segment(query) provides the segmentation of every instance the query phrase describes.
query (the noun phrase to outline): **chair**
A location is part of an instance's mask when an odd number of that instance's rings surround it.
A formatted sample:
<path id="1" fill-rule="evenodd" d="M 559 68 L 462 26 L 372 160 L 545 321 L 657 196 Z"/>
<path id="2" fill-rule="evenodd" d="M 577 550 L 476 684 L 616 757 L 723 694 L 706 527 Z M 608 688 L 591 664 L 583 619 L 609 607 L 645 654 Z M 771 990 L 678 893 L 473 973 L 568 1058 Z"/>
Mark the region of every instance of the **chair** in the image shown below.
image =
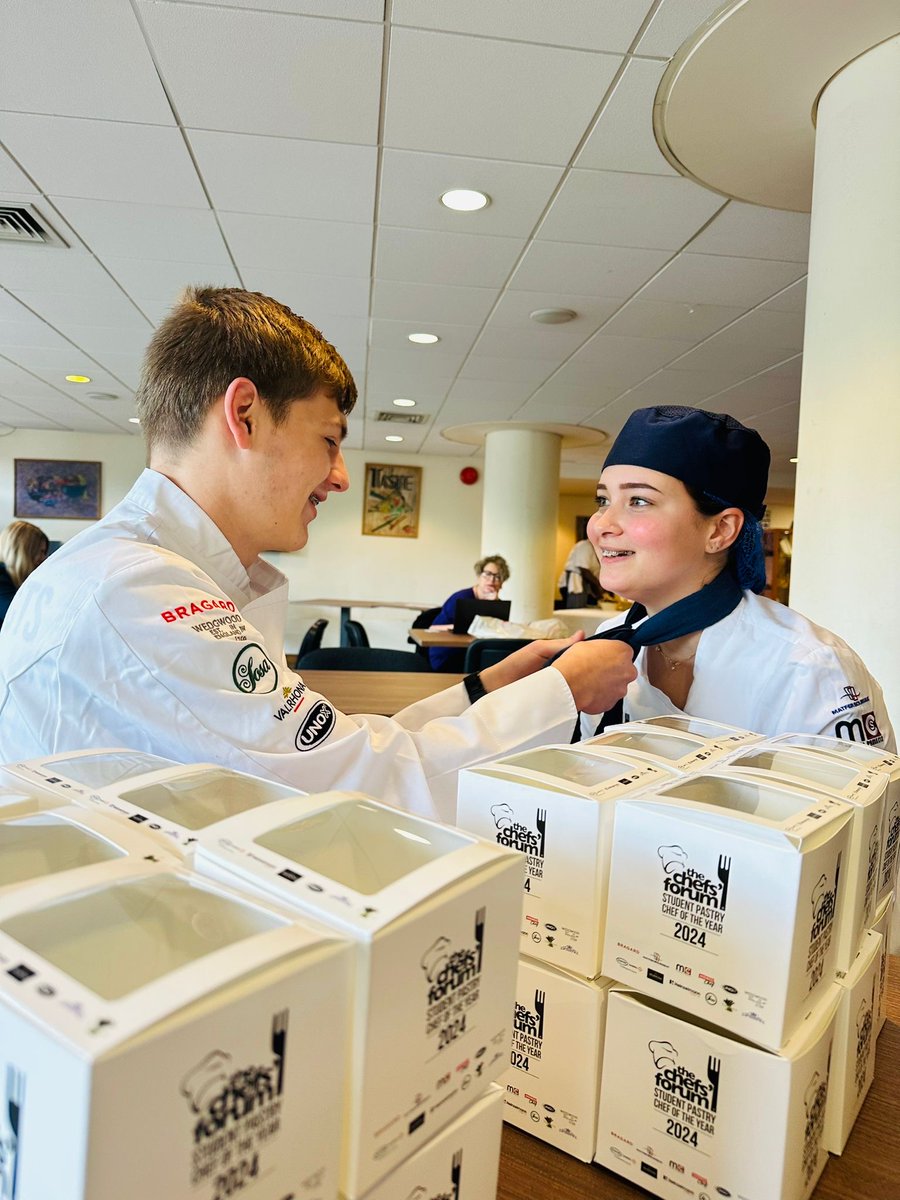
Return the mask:
<path id="1" fill-rule="evenodd" d="M 344 648 L 351 648 L 358 647 L 369 648 L 370 645 L 368 637 L 363 626 L 358 620 L 348 619 L 344 623 L 342 629 L 342 639 L 345 644 Z"/>
<path id="2" fill-rule="evenodd" d="M 304 635 L 301 641 L 297 656 L 298 659 L 302 656 L 312 651 L 320 648 L 325 628 L 329 621 L 323 617 L 314 621 Z"/>
<path id="3" fill-rule="evenodd" d="M 422 611 L 414 620 L 411 627 L 416 629 L 423 628 L 429 628 L 440 611 L 440 607 L 434 607 Z M 413 641 L 412 637 L 408 637 L 407 642 L 415 646 L 415 653 L 420 657 L 430 664 L 429 656 L 427 648 L 419 645 Z"/>
<path id="4" fill-rule="evenodd" d="M 467 674 L 479 671 L 500 661 L 513 652 L 532 643 L 532 639 L 496 638 L 475 639 L 466 649 L 463 671 Z"/>
<path id="5" fill-rule="evenodd" d="M 330 669 L 337 670 L 425 672 L 430 672 L 429 665 L 415 654 L 387 648 L 373 648 L 368 647 L 333 647 L 316 649 L 298 659 L 295 669 L 302 673 L 303 669 L 318 670 Z"/>

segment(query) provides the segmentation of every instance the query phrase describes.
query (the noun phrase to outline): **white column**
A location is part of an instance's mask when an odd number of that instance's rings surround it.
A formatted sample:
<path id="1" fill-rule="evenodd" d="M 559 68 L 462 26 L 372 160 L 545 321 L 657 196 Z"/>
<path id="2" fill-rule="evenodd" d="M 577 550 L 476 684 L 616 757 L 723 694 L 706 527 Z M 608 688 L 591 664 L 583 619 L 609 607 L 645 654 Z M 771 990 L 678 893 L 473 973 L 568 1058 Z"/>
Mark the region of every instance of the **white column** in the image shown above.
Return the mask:
<path id="1" fill-rule="evenodd" d="M 900 158 L 900 37 L 893 37 L 850 63 L 827 84 L 818 109 L 797 475 L 794 548 L 790 605 L 846 638 L 883 686 L 895 730 L 900 728 L 900 390 Z"/>
<path id="2" fill-rule="evenodd" d="M 556 588 L 554 573 L 561 449 L 562 439 L 559 433 L 529 429 L 510 428 L 488 431 L 485 441 L 485 454 L 482 529 L 482 554 L 502 554 L 510 564 L 511 576 L 501 596 L 512 601 L 510 620 L 525 622 L 551 617 Z"/>

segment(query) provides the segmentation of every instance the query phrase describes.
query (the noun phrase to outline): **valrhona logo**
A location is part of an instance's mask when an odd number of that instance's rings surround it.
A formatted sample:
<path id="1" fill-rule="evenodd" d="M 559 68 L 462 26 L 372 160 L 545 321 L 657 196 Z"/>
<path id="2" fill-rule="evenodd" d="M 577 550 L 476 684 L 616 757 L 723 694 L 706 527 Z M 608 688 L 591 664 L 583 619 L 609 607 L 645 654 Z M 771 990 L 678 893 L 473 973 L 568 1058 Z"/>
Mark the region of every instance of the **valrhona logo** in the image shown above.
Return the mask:
<path id="1" fill-rule="evenodd" d="M 193 1137 L 195 1145 L 200 1144 L 232 1126 L 244 1123 L 252 1116 L 275 1104 L 283 1091 L 286 1057 L 288 1013 L 284 1010 L 273 1015 L 270 1036 L 271 1057 L 268 1062 L 235 1069 L 231 1055 L 219 1049 L 210 1052 L 186 1073 L 178 1087 L 195 1119 Z"/>
<path id="2" fill-rule="evenodd" d="M 512 1038 L 511 1065 L 525 1071 L 531 1070 L 535 1062 L 541 1060 L 546 1008 L 545 991 L 536 989 L 534 993 L 534 1005 L 533 1009 L 517 1001 L 515 1005 Z"/>
<path id="3" fill-rule="evenodd" d="M 25 1074 L 11 1064 L 7 1064 L 5 1072 L 5 1087 L 0 1115 L 0 1200 L 16 1200 L 19 1193 L 20 1146 L 23 1135 L 25 1094 Z"/>
<path id="4" fill-rule="evenodd" d="M 516 814 L 508 804 L 497 804 L 492 807 L 491 812 L 497 832 L 495 841 L 500 845 L 516 849 L 527 856 L 528 878 L 542 878 L 546 841 L 546 832 L 547 810 L 536 808 L 534 828 L 530 828 L 516 819 Z"/>
<path id="5" fill-rule="evenodd" d="M 802 1159 L 802 1172 L 804 1183 L 809 1183 L 816 1169 L 819 1157 L 824 1124 L 828 1085 L 828 1070 L 824 1080 L 817 1070 L 813 1075 L 804 1093 L 805 1123 Z"/>
<path id="6" fill-rule="evenodd" d="M 730 856 L 719 854 L 715 877 L 709 876 L 689 864 L 689 856 L 683 847 L 677 844 L 659 846 L 657 852 L 663 871 L 662 915 L 675 919 L 675 936 L 693 945 L 705 946 L 707 933 L 720 934 L 723 929 L 732 869 Z"/>
<path id="7" fill-rule="evenodd" d="M 679 1061 L 679 1052 L 670 1040 L 655 1040 L 648 1043 L 648 1050 L 653 1063 L 654 1108 L 666 1118 L 666 1133 L 676 1140 L 698 1147 L 700 1134 L 714 1137 L 721 1081 L 721 1059 L 707 1055 L 705 1068 L 698 1074 Z"/>
<path id="8" fill-rule="evenodd" d="M 274 691 L 277 681 L 277 670 L 260 646 L 254 643 L 249 643 L 239 653 L 233 663 L 232 673 L 235 686 L 240 692 L 266 694 Z"/>
<path id="9" fill-rule="evenodd" d="M 479 998 L 483 956 L 486 909 L 481 907 L 474 914 L 474 944 L 455 950 L 449 938 L 442 936 L 436 939 L 423 955 L 420 962 L 427 984 L 426 1017 L 426 1036 L 438 1035 L 438 1050 L 442 1050 L 465 1032 L 468 1012 Z"/>

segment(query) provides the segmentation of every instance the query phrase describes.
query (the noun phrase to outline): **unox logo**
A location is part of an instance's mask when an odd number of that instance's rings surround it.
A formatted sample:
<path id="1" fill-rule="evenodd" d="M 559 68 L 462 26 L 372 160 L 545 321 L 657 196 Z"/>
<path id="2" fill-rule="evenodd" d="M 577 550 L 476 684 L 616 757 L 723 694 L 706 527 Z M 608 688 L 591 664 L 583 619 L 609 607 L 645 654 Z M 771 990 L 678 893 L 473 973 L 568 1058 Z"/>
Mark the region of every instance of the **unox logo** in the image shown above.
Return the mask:
<path id="1" fill-rule="evenodd" d="M 20 1157 L 20 1145 L 23 1134 L 25 1094 L 25 1074 L 11 1064 L 7 1064 L 5 1074 L 5 1091 L 0 1109 L 0 1200 L 16 1200 L 18 1193 L 18 1176 Z"/>
<path id="2" fill-rule="evenodd" d="M 474 913 L 474 945 L 454 950 L 450 939 L 445 936 L 438 937 L 427 949 L 419 961 L 427 983 L 426 1010 L 426 1035 L 438 1034 L 438 1050 L 443 1049 L 465 1031 L 468 1011 L 478 1000 L 483 959 L 486 910 L 483 906 Z"/>
<path id="3" fill-rule="evenodd" d="M 663 889 L 666 896 L 683 898 L 697 905 L 724 913 L 726 908 L 731 866 L 730 857 L 720 855 L 718 859 L 717 880 L 712 880 L 687 864 L 688 856 L 684 848 L 677 844 L 659 847 L 657 852 L 664 871 Z"/>
<path id="4" fill-rule="evenodd" d="M 269 1063 L 233 1070 L 232 1056 L 221 1050 L 211 1051 L 185 1075 L 178 1088 L 195 1118 L 193 1137 L 195 1145 L 273 1104 L 282 1095 L 286 1055 L 288 1012 L 284 1010 L 273 1016 L 270 1041 L 272 1057 Z"/>
<path id="5" fill-rule="evenodd" d="M 233 663 L 232 674 L 234 683 L 238 690 L 244 693 L 255 693 L 266 694 L 274 691 L 277 681 L 277 669 L 259 645 L 255 643 L 249 643 L 239 653 Z"/>
<path id="6" fill-rule="evenodd" d="M 335 710 L 323 699 L 314 704 L 303 720 L 295 737 L 295 747 L 301 751 L 307 751 L 326 738 L 333 728 L 336 722 Z"/>
<path id="7" fill-rule="evenodd" d="M 514 810 L 507 804 L 499 804 L 492 807 L 491 812 L 497 831 L 496 840 L 498 844 L 518 850 L 526 854 L 544 858 L 546 834 L 546 810 L 536 809 L 535 830 L 530 829 L 516 820 Z"/>

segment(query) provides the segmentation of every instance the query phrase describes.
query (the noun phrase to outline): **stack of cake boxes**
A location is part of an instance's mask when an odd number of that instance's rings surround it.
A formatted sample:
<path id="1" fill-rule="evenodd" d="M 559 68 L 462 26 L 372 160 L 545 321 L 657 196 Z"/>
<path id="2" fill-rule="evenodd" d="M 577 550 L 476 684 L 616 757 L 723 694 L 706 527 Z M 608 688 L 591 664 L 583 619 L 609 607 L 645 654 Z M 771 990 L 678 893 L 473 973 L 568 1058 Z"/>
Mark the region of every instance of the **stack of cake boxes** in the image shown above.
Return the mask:
<path id="1" fill-rule="evenodd" d="M 646 727 L 628 726 L 576 746 L 545 747 L 460 773 L 457 819 L 459 826 L 525 853 L 527 866 L 522 902 L 520 934 L 521 947 L 513 1036 L 506 1076 L 506 1120 L 587 1162 L 594 1157 L 602 1039 L 610 980 L 600 976 L 614 810 L 619 799 L 664 786 L 685 773 L 726 759 L 734 750 L 758 740 L 754 735 L 693 721 L 693 728 L 677 720 Z"/>
<path id="2" fill-rule="evenodd" d="M 12 767 L 36 792 L 0 796 L 0 839 L 18 880 L 0 893 L 0 961 L 16 961 L 0 978 L 0 1045 L 22 1044 L 5 1072 L 19 1131 L 10 1130 L 3 1162 L 15 1161 L 16 1199 L 162 1195 L 204 1200 L 236 1191 L 252 1200 L 279 1200 L 299 1187 L 304 1200 L 451 1194 L 463 1200 L 488 1200 L 495 1195 L 503 1095 L 491 1082 L 506 1061 L 514 985 L 521 856 L 357 795 L 302 796 L 291 789 L 211 766 L 179 767 L 143 754 L 119 751 L 76 754 Z M 42 1155 L 66 1109 L 69 1157 Z M 51 1097 L 47 1069 L 63 1082 Z M 148 1123 L 147 1106 L 164 1114 Z"/>

